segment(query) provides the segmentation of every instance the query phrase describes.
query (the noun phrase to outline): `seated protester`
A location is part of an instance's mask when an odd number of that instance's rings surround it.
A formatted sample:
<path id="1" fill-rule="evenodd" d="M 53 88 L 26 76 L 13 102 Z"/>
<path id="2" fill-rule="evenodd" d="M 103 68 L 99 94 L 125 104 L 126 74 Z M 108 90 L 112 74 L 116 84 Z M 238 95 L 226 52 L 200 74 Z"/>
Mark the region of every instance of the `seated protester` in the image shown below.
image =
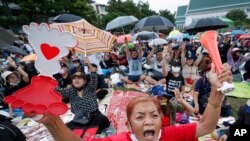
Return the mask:
<path id="1" fill-rule="evenodd" d="M 26 141 L 26 137 L 25 136 L 20 129 L 15 126 L 11 123 L 11 119 L 4 114 L 3 115 L 3 111 L 0 111 L 1 112 L 0 115 L 0 137 L 1 141 Z"/>
<path id="2" fill-rule="evenodd" d="M 62 70 L 58 71 L 60 72 L 52 76 L 58 81 L 58 83 L 62 89 L 63 88 L 70 87 L 71 83 L 71 78 L 68 72 L 68 66 L 64 63 L 62 62 L 60 63 L 61 69 Z"/>
<path id="3" fill-rule="evenodd" d="M 79 58 L 75 58 L 77 59 L 73 59 L 72 63 L 73 63 L 72 67 L 71 65 L 69 69 L 69 74 L 71 75 L 77 73 L 75 72 L 80 72 L 85 73 L 84 68 L 84 66 L 81 62 Z"/>
<path id="4" fill-rule="evenodd" d="M 228 51 L 227 56 L 227 61 L 230 66 L 232 66 L 233 80 L 235 82 L 240 82 L 242 81 L 242 77 L 239 69 L 240 65 L 245 61 L 246 61 L 246 59 L 241 53 L 239 48 L 234 48 L 235 44 L 233 44 Z"/>
<path id="5" fill-rule="evenodd" d="M 29 84 L 29 75 L 19 66 L 17 66 L 15 62 L 9 57 L 8 58 L 9 65 L 12 69 L 13 67 L 15 71 L 6 71 L 1 74 L 1 76 L 5 83 L 4 89 L 3 94 L 4 92 L 4 97 L 8 96 L 12 94 L 22 88 L 23 88 Z M 7 105 L 4 105 L 4 108 L 8 108 Z"/>
<path id="6" fill-rule="evenodd" d="M 68 67 L 65 63 L 61 62 L 60 64 L 61 66 L 61 70 L 59 71 L 60 72 L 52 76 L 58 81 L 58 85 L 62 88 L 67 88 L 71 87 L 71 78 L 68 72 Z M 61 100 L 65 103 L 69 103 L 69 99 L 65 98 L 64 98 Z"/>
<path id="7" fill-rule="evenodd" d="M 199 53 L 199 55 L 196 61 L 194 61 L 194 57 L 193 57 L 189 55 L 188 55 L 186 59 L 185 55 L 186 57 L 186 43 L 183 43 L 181 46 L 182 50 L 181 55 L 182 71 L 182 74 L 184 78 L 185 82 L 185 84 L 187 84 L 194 85 L 196 80 L 200 77 L 198 71 L 198 67 L 197 67 L 201 60 L 203 55 L 201 54 L 203 53 Z"/>
<path id="8" fill-rule="evenodd" d="M 100 66 L 104 75 L 106 76 L 111 74 L 115 69 L 115 65 L 112 60 L 111 55 L 110 53 L 104 53 L 104 57 L 103 58 L 100 62 Z"/>
<path id="9" fill-rule="evenodd" d="M 166 92 L 167 94 L 172 96 L 173 97 L 175 96 L 174 93 L 175 88 L 179 89 L 182 92 L 184 92 L 184 86 L 185 84 L 183 76 L 182 77 L 180 70 L 181 72 L 181 68 L 180 65 L 176 63 L 171 65 L 171 71 L 168 71 L 166 65 L 166 61 L 167 53 L 165 50 L 163 53 L 163 63 L 162 68 L 163 76 L 165 77 L 166 83 Z"/>
<path id="10" fill-rule="evenodd" d="M 172 95 L 169 95 L 164 92 L 159 92 L 157 96 L 161 103 L 161 109 L 163 113 L 164 117 L 163 116 L 162 126 L 164 127 L 168 126 L 175 125 L 176 117 L 176 113 L 179 113 L 184 114 L 185 111 L 191 114 L 192 113 L 194 113 L 194 108 L 188 103 L 183 98 L 179 90 L 177 89 L 174 90 L 174 91 L 176 102 L 174 100 L 172 97 Z"/>
<path id="11" fill-rule="evenodd" d="M 209 75 L 209 72 L 211 68 L 211 64 L 209 64 L 202 70 L 203 74 L 201 78 L 197 80 L 194 90 L 194 96 L 195 112 L 198 113 L 203 114 L 208 102 L 208 97 L 209 99 L 211 89 L 211 85 L 208 79 Z M 227 117 L 231 115 L 231 108 L 229 103 L 228 102 L 227 98 L 225 98 L 223 102 L 223 104 L 221 110 L 221 116 L 223 117 Z"/>
<path id="12" fill-rule="evenodd" d="M 126 56 L 120 54 L 116 56 L 115 54 L 116 57 L 112 57 L 112 59 L 113 60 L 118 60 L 118 62 L 117 62 L 119 70 L 125 75 L 127 75 L 129 72 L 128 66 L 128 62 L 126 58 Z M 114 53 L 112 53 L 112 56 L 113 56 Z M 117 59 L 114 59 L 115 58 Z"/>
<path id="13" fill-rule="evenodd" d="M 141 41 L 139 41 L 139 46 L 138 51 L 135 49 L 133 49 L 130 53 L 128 46 L 128 42 L 126 37 L 125 39 L 126 45 L 124 50 L 126 53 L 127 58 L 129 66 L 129 73 L 127 77 L 122 78 L 124 82 L 130 84 L 137 83 L 146 79 L 146 76 L 142 74 L 142 50 Z"/>
<path id="14" fill-rule="evenodd" d="M 98 82 L 98 75 L 95 71 L 97 70 L 90 64 L 90 62 L 88 58 L 84 58 L 84 62 L 89 68 L 90 76 L 90 80 L 88 83 L 86 77 L 82 72 L 78 72 L 72 75 L 72 87 L 70 88 L 63 88 L 57 87 L 56 89 L 64 98 L 68 98 L 71 106 L 71 110 L 75 115 L 74 119 L 68 123 L 67 122 L 67 126 L 71 129 L 79 129 L 87 128 L 91 126 L 98 126 L 98 129 L 97 134 L 100 134 L 102 130 L 106 129 L 111 124 L 106 116 L 102 115 L 98 108 L 97 98 L 96 93 L 96 89 Z"/>
<path id="15" fill-rule="evenodd" d="M 250 126 L 250 100 L 248 100 L 247 104 L 244 105 L 239 107 L 238 112 L 238 116 L 236 117 L 238 117 L 234 123 L 233 124 L 233 125 L 244 126 Z M 229 139 L 230 141 L 230 131 L 228 128 L 225 132 L 225 134 L 221 136 L 219 141 L 225 141 Z"/>
<path id="16" fill-rule="evenodd" d="M 101 101 L 108 93 L 108 91 L 106 90 L 108 87 L 108 85 L 105 81 L 105 79 L 103 75 L 98 74 L 98 82 L 96 90 L 96 94 L 99 101 Z M 93 64 L 91 64 L 94 69 L 95 69 L 94 72 L 97 72 L 98 70 L 97 65 Z"/>
<path id="17" fill-rule="evenodd" d="M 153 80 L 151 81 L 154 81 L 154 85 L 156 85 L 160 83 L 165 83 L 165 80 L 162 73 L 162 62 L 163 58 L 162 54 L 162 50 L 158 50 L 156 53 L 156 56 L 153 57 L 153 55 L 155 51 L 155 47 L 153 47 L 150 53 L 147 57 L 147 60 L 150 64 L 152 69 L 151 71 L 152 75 L 147 77 L 151 77 Z M 170 58 L 166 58 L 169 60 L 171 60 L 171 56 Z"/>

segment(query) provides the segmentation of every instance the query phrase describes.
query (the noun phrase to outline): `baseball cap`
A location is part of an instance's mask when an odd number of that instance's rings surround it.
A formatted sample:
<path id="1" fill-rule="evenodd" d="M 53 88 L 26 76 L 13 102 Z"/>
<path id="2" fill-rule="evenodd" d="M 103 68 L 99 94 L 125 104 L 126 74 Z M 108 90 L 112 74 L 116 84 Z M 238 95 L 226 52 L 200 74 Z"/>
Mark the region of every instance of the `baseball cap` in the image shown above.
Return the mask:
<path id="1" fill-rule="evenodd" d="M 15 72 L 10 71 L 6 71 L 2 73 L 1 76 L 5 83 L 6 83 L 6 80 L 8 76 L 14 73 Z"/>
<path id="2" fill-rule="evenodd" d="M 240 49 L 238 48 L 233 48 L 232 52 L 240 51 Z"/>

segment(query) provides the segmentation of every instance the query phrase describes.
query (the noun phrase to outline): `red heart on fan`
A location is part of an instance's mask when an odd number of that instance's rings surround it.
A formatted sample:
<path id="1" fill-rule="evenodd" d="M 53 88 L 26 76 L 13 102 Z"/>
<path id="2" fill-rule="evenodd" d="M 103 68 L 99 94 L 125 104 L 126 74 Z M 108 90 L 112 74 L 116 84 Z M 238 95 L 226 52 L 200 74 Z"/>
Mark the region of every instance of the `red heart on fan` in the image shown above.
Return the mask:
<path id="1" fill-rule="evenodd" d="M 43 54 L 47 60 L 53 59 L 55 57 L 60 53 L 60 49 L 58 47 L 54 46 L 50 46 L 49 44 L 44 43 L 40 45 L 41 50 Z"/>

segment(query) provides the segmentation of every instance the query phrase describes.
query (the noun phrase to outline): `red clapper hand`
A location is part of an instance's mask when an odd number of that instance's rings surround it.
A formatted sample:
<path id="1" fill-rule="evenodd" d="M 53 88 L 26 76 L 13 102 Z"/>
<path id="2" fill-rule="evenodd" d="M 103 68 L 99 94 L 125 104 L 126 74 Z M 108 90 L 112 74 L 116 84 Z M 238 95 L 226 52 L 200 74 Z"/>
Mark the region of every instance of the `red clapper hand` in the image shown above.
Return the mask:
<path id="1" fill-rule="evenodd" d="M 34 112 L 38 114 L 43 114 L 47 112 L 56 116 L 62 115 L 63 114 L 67 112 L 68 108 L 63 102 L 62 104 L 62 97 L 55 91 L 55 87 L 58 85 L 56 80 L 50 77 L 42 76 L 37 76 L 33 77 L 30 85 L 19 90 L 12 95 L 5 98 L 4 101 L 5 102 L 9 104 L 14 108 L 22 108 L 25 113 Z"/>

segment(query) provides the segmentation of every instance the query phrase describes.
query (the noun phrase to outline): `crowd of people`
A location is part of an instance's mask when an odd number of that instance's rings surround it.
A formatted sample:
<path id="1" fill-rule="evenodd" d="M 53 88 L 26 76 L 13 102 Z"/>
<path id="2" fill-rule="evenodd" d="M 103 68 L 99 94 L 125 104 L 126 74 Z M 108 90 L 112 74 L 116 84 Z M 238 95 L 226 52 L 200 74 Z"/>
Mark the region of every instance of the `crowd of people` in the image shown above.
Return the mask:
<path id="1" fill-rule="evenodd" d="M 147 41 L 142 41 L 139 36 L 136 43 L 131 43 L 125 38 L 124 45 L 114 44 L 111 52 L 93 54 L 86 57 L 72 52 L 67 56 L 60 59 L 61 70 L 53 77 L 58 81 L 58 85 L 55 90 L 62 96 L 63 102 L 71 106 L 71 112 L 75 114 L 73 120 L 65 124 L 57 117 L 47 114 L 39 122 L 43 123 L 51 133 L 55 140 L 62 141 L 67 141 L 82 140 L 70 131 L 76 128 L 86 128 L 92 126 L 98 126 L 98 135 L 111 125 L 108 118 L 99 111 L 98 104 L 108 93 L 107 88 L 114 87 L 132 85 L 140 86 L 142 84 L 147 85 L 147 89 L 148 97 L 139 97 L 131 101 L 127 107 L 127 115 L 130 132 L 96 140 L 114 140 L 122 138 L 125 140 L 176 140 L 190 141 L 209 133 L 213 132 L 220 116 L 227 117 L 232 115 L 230 103 L 224 95 L 216 90 L 222 85 L 217 83 L 226 81 L 231 82 L 250 81 L 250 40 L 244 39 L 234 39 L 229 36 L 220 36 L 217 41 L 220 54 L 223 64 L 223 69 L 221 74 L 217 74 L 208 52 L 199 42 L 192 39 L 183 39 L 182 43 L 175 40 L 169 40 L 167 44 L 149 46 Z M 27 113 L 24 115 L 20 113 L 21 109 L 17 110 L 8 105 L 3 102 L 4 98 L 29 85 L 33 77 L 39 75 L 34 65 L 34 60 L 22 61 L 23 56 L 17 53 L 6 51 L 1 51 L 1 72 L 0 109 L 9 113 L 8 119 L 18 116 L 29 116 L 33 114 Z M 22 43 L 19 38 L 17 46 L 26 50 L 28 54 L 34 54 L 32 48 L 25 39 Z M 190 124 L 188 120 L 183 117 L 202 115 L 202 117 L 197 124 Z M 116 84 L 112 83 L 111 75 L 118 73 L 120 82 Z M 3 122 L 10 121 L 5 118 L 0 123 L 0 127 Z M 177 127 L 173 125 L 177 123 L 185 124 Z M 244 112 L 248 111 L 242 107 L 240 111 Z M 20 140 L 26 140 L 21 134 Z M 222 135 L 221 140 L 229 135 Z"/>

